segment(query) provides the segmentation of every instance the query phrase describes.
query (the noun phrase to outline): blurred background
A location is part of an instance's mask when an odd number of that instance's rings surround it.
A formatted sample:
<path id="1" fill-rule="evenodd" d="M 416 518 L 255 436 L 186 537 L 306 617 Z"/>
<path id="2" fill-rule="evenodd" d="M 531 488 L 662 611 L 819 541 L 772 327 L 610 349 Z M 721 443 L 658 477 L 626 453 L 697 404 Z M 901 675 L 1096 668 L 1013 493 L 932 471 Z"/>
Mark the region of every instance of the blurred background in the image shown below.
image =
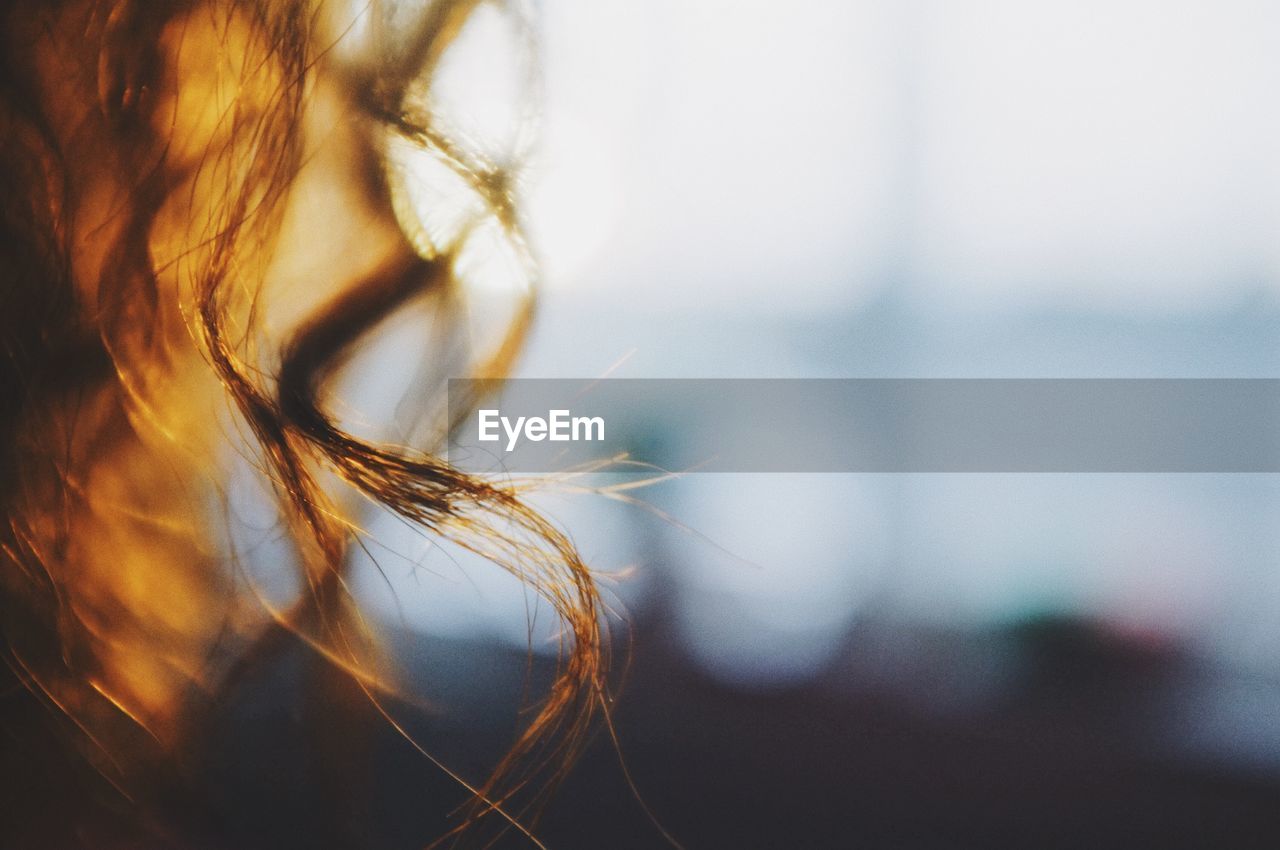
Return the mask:
<path id="1" fill-rule="evenodd" d="M 1280 7 L 1260 0 L 966 0 L 799 0 L 792 2 L 545 0 L 537 4 L 544 96 L 539 150 L 528 180 L 528 219 L 546 268 L 546 297 L 520 377 L 1278 377 L 1280 360 Z M 618 711 L 622 750 L 658 819 L 691 847 L 1277 846 L 1280 817 L 1280 480 L 1271 475 L 691 475 L 634 492 L 651 510 L 591 495 L 538 497 L 599 568 L 615 573 L 616 630 L 633 657 Z M 456 724 L 422 720 L 423 737 L 477 765 L 507 739 L 499 707 L 516 698 L 532 616 L 535 652 L 550 652 L 550 627 L 514 581 L 373 515 L 368 526 L 382 544 L 359 572 L 358 593 L 403 643 L 402 664 Z M 544 837 L 556 847 L 663 847 L 623 780 L 616 756 L 602 735 L 549 815 Z M 647 444 L 678 442 L 679 434 L 648 433 Z"/>

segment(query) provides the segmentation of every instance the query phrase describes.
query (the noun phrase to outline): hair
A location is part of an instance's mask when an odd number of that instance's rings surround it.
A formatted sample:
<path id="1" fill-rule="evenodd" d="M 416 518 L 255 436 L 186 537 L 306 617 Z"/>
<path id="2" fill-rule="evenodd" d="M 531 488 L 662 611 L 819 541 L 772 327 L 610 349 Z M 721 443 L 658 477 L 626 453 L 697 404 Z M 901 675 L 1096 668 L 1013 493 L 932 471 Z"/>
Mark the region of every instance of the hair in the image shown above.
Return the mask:
<path id="1" fill-rule="evenodd" d="M 517 484 L 465 475 L 428 451 L 381 444 L 346 431 L 331 410 L 333 379 L 371 331 L 400 307 L 426 299 L 446 321 L 456 321 L 466 288 L 468 240 L 486 223 L 526 274 L 533 273 L 510 191 L 512 166 L 467 147 L 407 90 L 427 83 L 478 4 L 475 0 L 437 0 L 400 28 L 378 61 L 336 62 L 332 49 L 344 26 L 320 3 L 173 0 L 50 0 L 7 4 L 0 18 L 0 444 L 0 650 L 26 703 L 38 762 L 61 763 L 100 795 L 115 796 L 132 829 L 174 839 L 172 786 L 217 708 L 288 640 L 301 641 L 399 730 L 382 701 L 395 691 L 381 671 L 376 643 L 347 587 L 349 554 L 362 535 L 349 513 L 353 492 L 516 575 L 553 606 L 564 625 L 562 657 L 550 689 L 487 779 L 467 786 L 473 802 L 445 837 L 488 836 L 515 827 L 530 837 L 537 810 L 580 748 L 596 714 L 606 709 L 607 641 L 597 583 L 566 535 L 523 501 Z M 315 153 L 305 128 L 320 86 L 339 85 L 359 120 L 433 156 L 476 201 L 476 214 L 449 235 L 425 226 L 352 280 L 330 281 L 295 301 L 272 293 L 285 249 L 291 193 Z M 292 606 L 278 611 L 246 588 L 208 507 L 226 496 L 220 457 L 239 451 L 271 482 L 303 589 Z M 532 290 L 519 294 L 508 326 L 489 353 L 470 362 L 466 375 L 500 378 L 517 354 L 533 310 Z M 356 167 L 371 205 L 388 210 L 396 201 L 395 175 L 368 149 Z M 281 330 L 279 303 L 307 316 L 296 328 Z M 366 14 L 381 28 L 387 17 L 374 0 Z M 9 693 L 3 717 L 21 715 Z"/>

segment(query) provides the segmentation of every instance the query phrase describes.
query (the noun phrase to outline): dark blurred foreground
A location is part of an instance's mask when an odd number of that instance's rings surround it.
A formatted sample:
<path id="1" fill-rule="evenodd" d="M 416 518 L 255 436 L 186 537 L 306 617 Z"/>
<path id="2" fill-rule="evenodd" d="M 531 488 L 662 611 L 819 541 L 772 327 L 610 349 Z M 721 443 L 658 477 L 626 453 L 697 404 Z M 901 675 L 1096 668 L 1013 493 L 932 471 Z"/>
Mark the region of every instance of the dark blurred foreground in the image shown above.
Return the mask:
<path id="1" fill-rule="evenodd" d="M 691 668 L 664 640 L 660 621 L 637 623 L 637 642 L 617 717 L 627 763 L 645 799 L 671 833 L 689 848 L 1280 847 L 1280 770 L 1251 744 L 1274 718 L 1280 735 L 1280 683 L 1236 682 L 1142 636 L 1114 634 L 1087 624 L 1046 619 L 984 635 L 904 635 L 869 627 L 851 636 L 843 666 L 802 687 L 756 693 L 718 684 Z M 293 724 L 286 715 L 269 711 L 245 728 L 241 758 L 228 765 L 228 823 L 242 840 L 254 835 L 262 846 L 337 846 L 344 831 L 356 847 L 411 848 L 457 795 L 421 757 L 390 735 L 380 736 L 368 800 L 350 809 L 348 830 L 319 827 L 300 844 L 296 826 L 316 811 L 290 779 L 299 754 L 287 752 Z M 477 772 L 504 745 L 505 703 L 495 695 L 519 693 L 527 659 L 507 650 L 435 643 L 411 656 L 421 685 L 440 695 L 441 716 L 420 719 L 416 728 L 433 751 L 460 768 Z M 539 834 L 551 848 L 645 848 L 665 846 L 628 789 L 606 736 L 599 735 L 544 819 Z M 1222 711 L 1222 701 L 1244 690 L 1246 711 Z"/>
<path id="2" fill-rule="evenodd" d="M 636 646 L 617 717 L 625 758 L 647 804 L 687 848 L 981 848 L 1278 847 L 1280 837 L 1280 683 L 1232 678 L 1153 640 L 1077 622 L 1046 619 L 984 634 L 926 634 L 866 626 L 852 634 L 841 664 L 806 685 L 762 692 L 717 683 L 692 668 L 669 644 L 659 618 L 636 623 Z M 291 662 L 262 675 L 226 720 L 202 778 L 216 802 L 199 817 L 211 848 L 416 848 L 448 826 L 449 811 L 463 798 L 442 774 L 369 712 L 339 693 L 301 684 L 309 663 L 300 651 Z M 431 751 L 466 775 L 478 777 L 509 741 L 512 706 L 524 683 L 527 658 L 511 650 L 404 637 L 405 664 L 419 687 L 438 696 L 431 711 L 398 710 Z M 599 734 L 540 825 L 539 834 L 550 848 L 654 848 L 666 846 L 628 789 L 608 739 Z M 7 773 L 4 781 L 28 822 L 59 823 L 58 807 L 77 810 L 71 798 L 41 797 L 26 778 Z M 18 847 L 69 847 L 67 835 L 41 845 L 29 827 Z M 321 750 L 306 744 L 325 733 L 336 743 Z M 502 847 L 531 846 L 511 835 Z"/>

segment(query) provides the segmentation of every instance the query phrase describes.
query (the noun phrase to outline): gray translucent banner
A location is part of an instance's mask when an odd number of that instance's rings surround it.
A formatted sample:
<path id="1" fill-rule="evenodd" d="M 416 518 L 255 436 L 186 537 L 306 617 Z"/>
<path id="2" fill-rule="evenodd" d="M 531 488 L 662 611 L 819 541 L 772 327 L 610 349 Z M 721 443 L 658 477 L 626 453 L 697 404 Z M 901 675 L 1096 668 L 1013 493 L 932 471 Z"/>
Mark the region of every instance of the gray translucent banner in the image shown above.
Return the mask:
<path id="1" fill-rule="evenodd" d="M 452 380 L 449 389 L 452 432 L 447 459 L 473 472 L 558 472 L 595 465 L 625 455 L 630 462 L 686 472 L 1280 472 L 1280 379 L 989 379 L 687 380 L 641 379 L 571 380 L 523 379 L 502 383 Z"/>

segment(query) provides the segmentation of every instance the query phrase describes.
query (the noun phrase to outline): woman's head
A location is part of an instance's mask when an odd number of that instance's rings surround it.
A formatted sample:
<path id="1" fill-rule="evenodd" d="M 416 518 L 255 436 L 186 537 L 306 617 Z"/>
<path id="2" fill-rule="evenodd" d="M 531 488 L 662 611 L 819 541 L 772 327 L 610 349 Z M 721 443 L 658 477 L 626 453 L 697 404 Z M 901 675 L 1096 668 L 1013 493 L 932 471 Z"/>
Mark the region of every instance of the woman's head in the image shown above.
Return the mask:
<path id="1" fill-rule="evenodd" d="M 190 756 L 220 704 L 287 637 L 300 642 L 375 706 L 392 688 L 377 662 L 377 646 L 346 586 L 347 552 L 360 542 L 358 508 L 371 500 L 519 575 L 554 606 L 567 625 L 564 672 L 488 783 L 478 783 L 474 819 L 503 820 L 527 803 L 573 752 L 601 699 L 604 650 L 595 584 L 566 537 L 521 502 L 514 488 L 462 475 L 432 455 L 449 423 L 439 397 L 424 394 L 415 450 L 362 439 L 343 426 L 332 391 L 350 357 L 386 317 L 408 308 L 432 319 L 437 360 L 415 370 L 428 387 L 451 375 L 500 375 L 511 362 L 529 316 L 532 271 L 509 191 L 519 150 L 507 156 L 470 143 L 438 113 L 432 87 L 450 47 L 479 9 L 498 8 L 519 24 L 514 10 L 471 3 L 149 2 L 12 3 L 3 14 L 0 189 L 0 476 L 4 652 L 17 680 L 60 716 L 71 748 L 127 795 Z M 295 571 L 301 591 L 283 604 L 269 602 L 245 580 L 224 509 L 235 462 L 269 482 L 294 552 L 279 568 Z M 477 339 L 461 333 L 470 276 L 496 274 L 504 275 L 510 293 L 501 331 Z"/>

